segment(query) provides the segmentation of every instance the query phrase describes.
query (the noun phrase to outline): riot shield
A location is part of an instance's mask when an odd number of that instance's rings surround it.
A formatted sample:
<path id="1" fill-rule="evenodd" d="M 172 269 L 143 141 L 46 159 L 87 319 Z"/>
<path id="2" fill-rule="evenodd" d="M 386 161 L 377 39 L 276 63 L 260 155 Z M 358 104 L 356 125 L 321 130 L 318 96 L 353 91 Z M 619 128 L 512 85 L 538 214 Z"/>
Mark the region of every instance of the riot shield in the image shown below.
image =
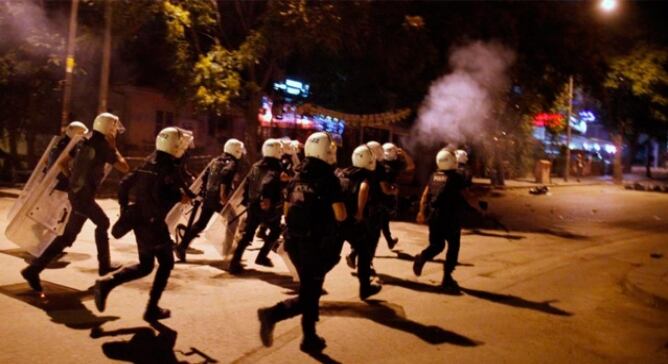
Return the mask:
<path id="1" fill-rule="evenodd" d="M 54 136 L 51 140 L 42 156 L 39 160 L 32 173 L 13 205 L 8 212 L 7 216 L 7 220 L 12 220 L 18 211 L 23 205 L 33 189 L 38 184 L 42 181 L 47 172 L 48 158 L 52 149 L 57 142 L 59 138 L 58 136 Z"/>
<path id="2" fill-rule="evenodd" d="M 290 259 L 289 255 L 285 249 L 285 242 L 283 238 L 280 238 L 278 242 L 279 246 L 276 252 L 283 261 L 289 272 L 294 282 L 299 282 L 299 276 L 297 270 L 295 266 Z"/>
<path id="3" fill-rule="evenodd" d="M 55 189 L 58 182 L 57 176 L 61 173 L 62 169 L 60 163 L 67 157 L 74 146 L 81 140 L 82 136 L 77 136 L 70 141 L 53 165 L 39 182 L 33 182 L 34 186 L 7 226 L 5 232 L 7 238 L 36 257 L 40 256 L 57 235 L 61 235 L 69 218 L 71 208 L 66 193 Z"/>
<path id="4" fill-rule="evenodd" d="M 247 181 L 245 177 L 232 195 L 221 211 L 212 222 L 208 225 L 205 236 L 214 246 L 224 260 L 229 260 L 235 248 L 234 244 L 236 241 L 235 237 L 240 220 L 246 211 L 246 207 L 242 205 L 243 197 L 243 192 L 246 187 Z"/>
<path id="5" fill-rule="evenodd" d="M 200 203 L 185 203 L 179 202 L 170 210 L 165 219 L 167 225 L 170 233 L 173 236 L 174 240 L 178 242 L 184 233 L 189 221 L 196 221 L 201 211 L 198 207 L 201 206 L 201 200 Z M 203 187 L 203 176 L 214 161 L 213 159 L 198 176 L 189 188 L 193 193 L 197 195 L 196 199 L 201 199 L 200 193 Z"/>

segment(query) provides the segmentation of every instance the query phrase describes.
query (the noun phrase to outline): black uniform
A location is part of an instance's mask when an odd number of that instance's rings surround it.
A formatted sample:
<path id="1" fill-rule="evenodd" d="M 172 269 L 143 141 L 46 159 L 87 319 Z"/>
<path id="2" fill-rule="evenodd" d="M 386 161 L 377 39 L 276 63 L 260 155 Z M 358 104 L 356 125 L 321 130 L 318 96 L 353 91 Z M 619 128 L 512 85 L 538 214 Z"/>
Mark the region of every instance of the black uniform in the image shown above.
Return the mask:
<path id="1" fill-rule="evenodd" d="M 240 229 L 242 233 L 237 242 L 237 246 L 230 264 L 230 272 L 239 272 L 243 269 L 241 265 L 241 258 L 246 248 L 252 241 L 259 224 L 265 224 L 270 231 L 256 259 L 256 263 L 267 266 L 272 266 L 268 254 L 281 233 L 280 224 L 282 212 L 282 196 L 280 176 L 281 166 L 279 159 L 265 157 L 253 165 L 248 175 L 244 195 L 244 204 L 247 208 L 246 218 L 241 224 Z M 269 199 L 270 205 L 268 210 L 263 210 L 260 205 L 264 199 Z"/>
<path id="2" fill-rule="evenodd" d="M 113 164 L 117 161 L 116 150 L 110 146 L 103 134 L 94 131 L 91 137 L 80 144 L 74 157 L 72 173 L 69 179 L 69 186 L 68 197 L 73 210 L 66 225 L 63 235 L 56 237 L 42 255 L 33 261 L 23 272 L 24 276 L 28 275 L 34 279 L 47 265 L 67 247 L 72 245 L 82 228 L 86 220 L 90 219 L 96 226 L 95 233 L 95 241 L 98 253 L 99 272 L 101 276 L 111 270 L 108 231 L 110 221 L 102 209 L 95 200 L 96 191 L 104 176 L 104 171 L 106 163 Z"/>
<path id="3" fill-rule="evenodd" d="M 343 202 L 340 185 L 330 165 L 316 158 L 307 157 L 298 169 L 295 178 L 289 183 L 287 200 L 290 205 L 286 218 L 287 228 L 285 233 L 286 249 L 299 274 L 300 284 L 298 297 L 281 302 L 270 308 L 258 310 L 262 325 L 261 331 L 263 342 L 268 345 L 266 336 L 270 336 L 275 322 L 302 314 L 302 326 L 304 337 L 301 350 L 307 351 L 324 349 L 324 341 L 316 335 L 315 325 L 318 320 L 318 305 L 326 273 L 334 267 L 340 258 L 342 240 L 337 235 L 337 224 L 333 213 L 332 204 Z"/>
<path id="4" fill-rule="evenodd" d="M 293 161 L 292 155 L 286 153 L 281 155 L 280 161 L 281 165 L 281 173 L 288 177 L 292 178 L 295 174 L 294 168 L 296 167 Z M 263 223 L 260 224 L 258 232 L 256 236 L 259 238 L 266 240 L 268 238 L 267 225 Z M 281 185 L 283 190 L 287 187 L 288 181 L 281 181 Z"/>
<path id="5" fill-rule="evenodd" d="M 117 272 L 107 279 L 98 281 L 96 285 L 96 303 L 101 312 L 104 308 L 104 303 L 106 296 L 112 288 L 129 281 L 144 277 L 152 272 L 155 258 L 159 264 L 150 293 L 150 297 L 145 318 L 155 318 L 160 309 L 157 304 L 166 286 L 171 271 L 174 265 L 174 258 L 172 252 L 173 245 L 165 220 L 166 216 L 173 206 L 181 200 L 183 194 L 191 195 L 180 172 L 179 160 L 166 153 L 159 151 L 141 167 L 132 172 L 121 181 L 119 192 L 119 202 L 123 213 L 132 216 L 132 226 L 137 240 L 139 259 L 139 263 Z M 131 190 L 135 192 L 136 204 L 128 204 Z"/>
<path id="6" fill-rule="evenodd" d="M 444 267 L 444 284 L 452 280 L 451 275 L 457 263 L 460 245 L 461 227 L 461 215 L 468 205 L 462 193 L 466 187 L 464 178 L 456 169 L 446 171 L 437 171 L 430 176 L 428 204 L 429 246 L 421 252 L 418 258 L 423 262 L 431 259 L 445 249 L 445 241 L 449 242 Z"/>
<path id="7" fill-rule="evenodd" d="M 230 196 L 233 189 L 233 181 L 238 169 L 238 160 L 230 154 L 226 153 L 216 158 L 206 171 L 203 177 L 201 194 L 203 198 L 203 202 L 201 212 L 199 218 L 184 235 L 183 239 L 178 248 L 177 254 L 182 254 L 185 261 L 185 253 L 193 239 L 199 235 L 206 227 L 214 213 L 222 210 L 223 206 L 220 200 L 221 188 L 223 189 L 227 196 Z"/>
<path id="8" fill-rule="evenodd" d="M 380 162 L 376 164 L 376 170 L 371 172 L 369 180 L 369 194 L 367 203 L 367 207 L 369 211 L 369 216 L 364 222 L 367 233 L 367 238 L 370 244 L 372 254 L 369 263 L 370 267 L 377 247 L 381 232 L 382 224 L 387 213 L 384 204 L 386 200 L 387 196 L 382 190 L 381 185 L 381 181 L 386 181 L 387 177 L 385 173 L 385 166 Z M 353 244 L 353 248 L 347 259 L 352 262 L 356 259 L 358 252 Z M 359 265 L 362 262 L 358 262 L 358 269 L 360 269 Z M 366 269 L 366 267 L 361 269 Z"/>
<path id="9" fill-rule="evenodd" d="M 390 249 L 394 248 L 396 241 L 392 236 L 389 225 L 390 220 L 394 217 L 396 217 L 398 205 L 397 196 L 385 196 L 385 201 L 384 205 L 385 209 L 383 212 L 383 218 L 381 222 L 381 227 L 383 235 Z M 406 163 L 402 158 L 398 158 L 391 161 L 385 161 L 381 164 L 385 167 L 385 181 L 392 186 L 396 186 L 398 176 L 406 167 Z"/>
<path id="10" fill-rule="evenodd" d="M 355 213 L 357 215 L 359 190 L 363 182 L 369 182 L 372 177 L 372 172 L 362 168 L 354 167 L 349 167 L 338 172 L 337 175 L 339 177 L 348 217 L 341 227 L 342 239 L 349 242 L 352 247 L 359 255 L 358 272 L 358 277 L 360 284 L 360 298 L 365 299 L 372 294 L 379 292 L 379 285 L 372 288 L 371 281 L 371 264 L 374 253 L 374 245 L 369 236 L 374 236 L 373 225 L 367 222 L 370 218 L 370 210 L 368 202 L 363 213 L 363 220 L 359 223 L 355 218 Z"/>

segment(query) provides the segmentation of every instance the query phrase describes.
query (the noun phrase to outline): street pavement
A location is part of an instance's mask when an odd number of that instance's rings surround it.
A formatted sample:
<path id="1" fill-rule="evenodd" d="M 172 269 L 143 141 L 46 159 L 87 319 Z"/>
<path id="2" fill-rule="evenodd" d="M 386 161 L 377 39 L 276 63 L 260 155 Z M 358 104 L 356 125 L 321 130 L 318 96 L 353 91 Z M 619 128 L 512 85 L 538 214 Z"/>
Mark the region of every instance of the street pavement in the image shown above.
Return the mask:
<path id="1" fill-rule="evenodd" d="M 47 297 L 41 298 L 31 292 L 19 274 L 28 256 L 5 238 L 0 243 L 0 328 L 3 344 L 0 348 L 0 363 L 95 363 L 118 362 L 159 363 L 305 363 L 314 362 L 371 363 L 565 363 L 668 363 L 668 194 L 625 190 L 611 185 L 564 186 L 539 196 L 530 195 L 526 189 L 494 190 L 484 197 L 490 203 L 489 219 L 476 216 L 463 232 L 460 265 L 454 275 L 462 287 L 462 295 L 447 295 L 436 288 L 442 277 L 442 254 L 426 265 L 421 278 L 412 275 L 412 257 L 427 245 L 427 227 L 408 222 L 392 222 L 392 230 L 400 240 L 394 252 L 388 249 L 382 237 L 374 265 L 385 288 L 369 302 L 359 301 L 357 280 L 343 261 L 327 276 L 318 329 L 329 345 L 322 355 L 312 357 L 299 351 L 301 331 L 298 317 L 277 324 L 272 348 L 262 347 L 256 310 L 292 296 L 297 287 L 276 255 L 271 254 L 276 267 L 270 269 L 252 264 L 259 241 L 246 254 L 247 273 L 237 278 L 220 269 L 220 257 L 203 237 L 192 244 L 203 253 L 189 256 L 189 263 L 176 265 L 160 304 L 172 310 L 172 317 L 153 327 L 141 320 L 153 276 L 116 288 L 110 295 L 105 313 L 96 311 L 89 288 L 98 276 L 92 224 L 87 223 L 78 240 L 61 259 L 41 274 Z M 130 265 L 138 259 L 132 234 L 119 241 L 111 239 L 113 260 Z M 16 191 L 0 191 L 0 227 L 6 227 L 5 215 Z M 113 222 L 119 214 L 115 200 L 99 200 Z M 494 218 L 510 231 L 503 230 Z"/>

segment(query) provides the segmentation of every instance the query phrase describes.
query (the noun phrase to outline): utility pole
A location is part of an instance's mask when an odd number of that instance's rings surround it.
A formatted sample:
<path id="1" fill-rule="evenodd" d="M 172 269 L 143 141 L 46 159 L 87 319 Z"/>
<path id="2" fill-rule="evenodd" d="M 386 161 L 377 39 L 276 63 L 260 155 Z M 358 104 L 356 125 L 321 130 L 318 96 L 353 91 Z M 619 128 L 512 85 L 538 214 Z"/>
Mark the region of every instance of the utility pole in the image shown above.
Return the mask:
<path id="1" fill-rule="evenodd" d="M 566 124 L 567 135 L 566 144 L 566 156 L 564 177 L 564 181 L 568 181 L 569 173 L 570 175 L 571 153 L 570 147 L 571 137 L 571 129 L 570 122 L 572 114 L 573 89 L 573 78 L 572 74 L 569 78 L 569 86 L 568 93 L 569 91 L 568 105 L 568 110 Z"/>
<path id="2" fill-rule="evenodd" d="M 105 0 L 105 29 L 103 45 L 102 67 L 101 72 L 99 95 L 98 113 L 102 113 L 108 111 L 107 104 L 109 80 L 110 68 L 111 46 L 111 36 L 112 14 L 112 7 L 111 0 Z"/>
<path id="3" fill-rule="evenodd" d="M 75 54 L 77 24 L 77 20 L 79 0 L 72 0 L 69 24 L 67 46 L 67 51 L 65 61 L 65 78 L 63 88 L 63 101 L 61 119 L 61 126 L 66 126 L 69 121 L 70 105 L 71 101 L 73 72 L 75 65 Z"/>

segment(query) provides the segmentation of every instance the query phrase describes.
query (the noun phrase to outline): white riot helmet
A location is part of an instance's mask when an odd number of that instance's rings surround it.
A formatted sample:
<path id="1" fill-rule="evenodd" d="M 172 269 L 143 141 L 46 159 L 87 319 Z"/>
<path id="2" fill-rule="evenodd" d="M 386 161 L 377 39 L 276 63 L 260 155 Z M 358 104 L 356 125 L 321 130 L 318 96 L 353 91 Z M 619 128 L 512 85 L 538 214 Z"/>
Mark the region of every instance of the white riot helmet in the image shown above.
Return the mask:
<path id="1" fill-rule="evenodd" d="M 455 151 L 455 156 L 458 164 L 466 164 L 468 161 L 468 155 L 466 151 L 459 149 Z"/>
<path id="2" fill-rule="evenodd" d="M 382 146 L 384 153 L 384 159 L 388 161 L 392 161 L 397 160 L 398 156 L 399 149 L 395 144 L 391 143 L 386 143 L 382 145 Z"/>
<path id="3" fill-rule="evenodd" d="M 436 159 L 437 169 L 445 171 L 455 169 L 457 166 L 457 162 L 455 156 L 449 151 L 445 149 L 441 149 L 436 155 Z"/>
<path id="4" fill-rule="evenodd" d="M 311 157 L 319 159 L 331 165 L 336 164 L 336 151 L 337 149 L 336 144 L 328 133 L 324 132 L 317 132 L 310 135 L 306 141 L 304 148 L 305 153 L 305 157 Z"/>
<path id="5" fill-rule="evenodd" d="M 291 144 L 291 147 L 295 152 L 297 154 L 301 151 L 302 151 L 304 147 L 302 143 L 297 140 L 292 140 L 290 144 Z"/>
<path id="6" fill-rule="evenodd" d="M 107 112 L 99 114 L 94 120 L 93 125 L 93 130 L 97 131 L 107 136 L 115 137 L 118 134 L 122 134 L 125 130 L 119 119 L 116 115 Z"/>
<path id="7" fill-rule="evenodd" d="M 71 121 L 73 122 L 69 123 L 65 130 L 65 134 L 70 138 L 74 138 L 75 136 L 82 135 L 88 133 L 88 128 L 82 122 L 78 121 Z"/>
<path id="8" fill-rule="evenodd" d="M 292 148 L 291 141 L 289 138 L 285 137 L 280 139 L 280 141 L 282 149 L 282 153 L 292 155 L 296 153 L 296 151 Z"/>
<path id="9" fill-rule="evenodd" d="M 235 138 L 231 138 L 226 141 L 224 145 L 223 151 L 231 155 L 236 159 L 240 159 L 246 154 L 246 150 L 243 142 L 242 142 Z"/>
<path id="10" fill-rule="evenodd" d="M 181 158 L 188 149 L 194 147 L 194 137 L 191 131 L 175 127 L 168 127 L 163 129 L 162 129 L 156 138 L 156 150 L 164 152 L 171 155 L 176 158 Z"/>
<path id="11" fill-rule="evenodd" d="M 365 144 L 371 149 L 377 161 L 382 161 L 384 158 L 384 151 L 382 146 L 379 142 L 375 141 L 370 141 Z"/>
<path id="12" fill-rule="evenodd" d="M 352 158 L 352 162 L 353 166 L 366 169 L 373 172 L 376 168 L 376 159 L 368 145 L 364 144 L 359 146 L 353 151 Z"/>
<path id="13" fill-rule="evenodd" d="M 282 147 L 281 142 L 277 139 L 270 138 L 266 140 L 263 144 L 262 149 L 262 155 L 263 157 L 280 159 L 282 152 Z"/>

